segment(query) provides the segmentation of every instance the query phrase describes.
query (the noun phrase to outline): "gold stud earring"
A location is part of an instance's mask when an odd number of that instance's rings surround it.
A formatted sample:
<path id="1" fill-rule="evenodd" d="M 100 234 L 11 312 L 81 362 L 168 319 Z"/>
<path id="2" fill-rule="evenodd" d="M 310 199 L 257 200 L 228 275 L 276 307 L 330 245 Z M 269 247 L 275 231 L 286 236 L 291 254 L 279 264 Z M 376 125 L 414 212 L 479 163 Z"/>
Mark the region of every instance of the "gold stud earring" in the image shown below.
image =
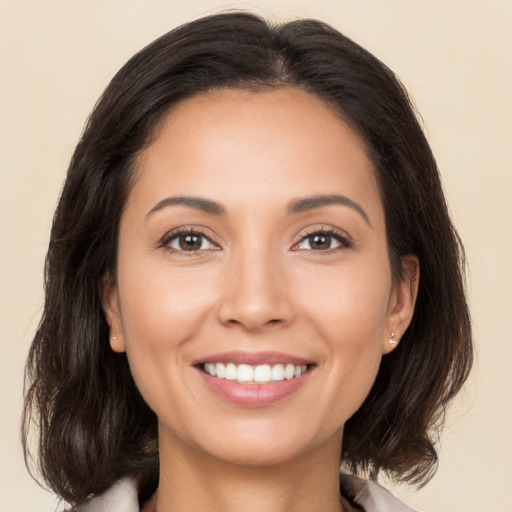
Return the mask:
<path id="1" fill-rule="evenodd" d="M 389 344 L 395 346 L 398 344 L 398 341 L 393 338 L 395 338 L 395 334 L 394 330 L 391 334 L 389 341 Z"/>
<path id="2" fill-rule="evenodd" d="M 110 337 L 110 346 L 113 352 L 120 353 L 124 352 L 123 336 L 117 337 L 119 336 L 115 335 Z"/>

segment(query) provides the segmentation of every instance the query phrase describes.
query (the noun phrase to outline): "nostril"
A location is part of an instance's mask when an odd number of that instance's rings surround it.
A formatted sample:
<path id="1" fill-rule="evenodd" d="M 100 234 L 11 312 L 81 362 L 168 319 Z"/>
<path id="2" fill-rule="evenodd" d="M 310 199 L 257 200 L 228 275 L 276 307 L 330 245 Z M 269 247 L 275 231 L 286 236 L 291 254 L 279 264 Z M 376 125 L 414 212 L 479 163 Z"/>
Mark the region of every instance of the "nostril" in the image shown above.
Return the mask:
<path id="1" fill-rule="evenodd" d="M 266 328 L 276 328 L 288 324 L 293 320 L 294 314 L 292 303 L 284 296 L 279 295 L 275 290 L 268 290 L 264 292 L 261 290 L 254 290 L 254 286 L 249 288 L 240 284 L 233 293 L 220 299 L 218 304 L 216 313 L 219 320 L 224 326 L 231 327 L 238 327 L 248 331 L 259 331 Z"/>

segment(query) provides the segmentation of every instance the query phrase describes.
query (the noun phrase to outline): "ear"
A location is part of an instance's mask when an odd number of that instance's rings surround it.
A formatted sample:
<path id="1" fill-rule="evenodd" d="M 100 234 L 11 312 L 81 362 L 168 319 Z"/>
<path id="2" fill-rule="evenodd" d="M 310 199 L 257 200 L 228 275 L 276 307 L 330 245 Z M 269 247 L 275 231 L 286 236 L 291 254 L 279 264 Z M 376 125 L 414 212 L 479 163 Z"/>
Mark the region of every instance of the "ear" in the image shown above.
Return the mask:
<path id="1" fill-rule="evenodd" d="M 125 347 L 118 297 L 117 285 L 110 273 L 103 275 L 100 284 L 100 292 L 103 311 L 110 330 L 109 338 L 111 347 L 114 352 L 121 353 L 125 351 Z"/>
<path id="2" fill-rule="evenodd" d="M 414 255 L 407 255 L 402 258 L 402 276 L 394 285 L 390 296 L 387 327 L 388 330 L 383 341 L 383 355 L 391 352 L 396 346 L 411 322 L 413 315 L 418 291 L 420 271 L 419 259 Z"/>

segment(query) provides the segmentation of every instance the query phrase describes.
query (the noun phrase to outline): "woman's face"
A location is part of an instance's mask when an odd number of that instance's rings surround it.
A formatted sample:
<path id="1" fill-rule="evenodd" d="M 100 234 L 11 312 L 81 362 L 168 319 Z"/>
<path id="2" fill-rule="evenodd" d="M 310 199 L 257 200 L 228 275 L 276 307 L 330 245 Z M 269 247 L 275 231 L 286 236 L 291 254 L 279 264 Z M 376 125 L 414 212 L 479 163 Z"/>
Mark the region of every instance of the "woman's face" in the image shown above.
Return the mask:
<path id="1" fill-rule="evenodd" d="M 126 350 L 134 380 L 143 396 L 158 417 L 161 441 L 174 448 L 190 446 L 198 453 L 231 462 L 261 464 L 290 460 L 326 444 L 339 453 L 344 423 L 358 409 L 372 386 L 383 354 L 393 348 L 388 342 L 392 331 L 402 335 L 412 315 L 415 287 L 409 271 L 401 282 L 393 282 L 387 251 L 384 213 L 372 165 L 358 136 L 318 98 L 291 87 L 255 92 L 223 89 L 183 100 L 167 116 L 149 147 L 139 156 L 134 184 L 121 220 L 116 284 L 106 285 L 104 305 L 116 352 Z"/>

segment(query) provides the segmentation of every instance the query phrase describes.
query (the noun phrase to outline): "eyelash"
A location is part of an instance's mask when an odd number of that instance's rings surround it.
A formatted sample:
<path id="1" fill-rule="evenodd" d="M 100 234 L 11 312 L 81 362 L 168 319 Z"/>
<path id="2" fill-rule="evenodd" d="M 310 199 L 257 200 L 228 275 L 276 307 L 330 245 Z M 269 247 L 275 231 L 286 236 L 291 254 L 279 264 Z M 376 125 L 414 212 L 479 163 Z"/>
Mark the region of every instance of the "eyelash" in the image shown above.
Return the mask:
<path id="1" fill-rule="evenodd" d="M 312 249 L 308 249 L 316 254 L 331 254 L 338 251 L 351 248 L 353 244 L 350 238 L 346 233 L 331 227 L 323 227 L 319 228 L 315 227 L 307 231 L 303 234 L 301 234 L 297 241 L 293 245 L 292 250 L 297 251 L 302 250 L 293 248 L 305 241 L 310 237 L 314 235 L 319 235 L 328 236 L 337 241 L 340 245 L 334 248 L 314 250 Z"/>
<path id="2" fill-rule="evenodd" d="M 197 228 L 179 228 L 165 234 L 161 240 L 158 245 L 159 248 L 164 248 L 172 252 L 179 252 L 184 254 L 188 253 L 191 255 L 200 251 L 202 249 L 187 251 L 173 248 L 170 246 L 171 242 L 183 235 L 195 235 L 200 237 L 206 240 L 213 246 L 218 247 L 214 242 L 212 242 L 211 238 L 199 229 Z M 213 249 L 214 250 L 218 250 L 221 248 Z"/>
<path id="3" fill-rule="evenodd" d="M 346 234 L 336 229 L 332 228 L 323 227 L 312 229 L 302 234 L 298 238 L 293 244 L 291 250 L 297 252 L 303 250 L 309 250 L 317 254 L 333 253 L 345 249 L 352 247 L 352 242 Z M 206 249 L 200 249 L 188 251 L 170 247 L 171 242 L 183 235 L 196 235 L 206 240 L 215 248 L 210 250 L 220 250 L 220 247 L 213 242 L 209 236 L 197 228 L 180 228 L 166 233 L 159 243 L 157 248 L 165 248 L 171 252 L 179 252 L 184 254 L 188 253 L 191 255 Z M 330 237 L 340 243 L 338 247 L 326 249 L 296 249 L 299 244 L 304 242 L 313 235 L 322 235 Z"/>

